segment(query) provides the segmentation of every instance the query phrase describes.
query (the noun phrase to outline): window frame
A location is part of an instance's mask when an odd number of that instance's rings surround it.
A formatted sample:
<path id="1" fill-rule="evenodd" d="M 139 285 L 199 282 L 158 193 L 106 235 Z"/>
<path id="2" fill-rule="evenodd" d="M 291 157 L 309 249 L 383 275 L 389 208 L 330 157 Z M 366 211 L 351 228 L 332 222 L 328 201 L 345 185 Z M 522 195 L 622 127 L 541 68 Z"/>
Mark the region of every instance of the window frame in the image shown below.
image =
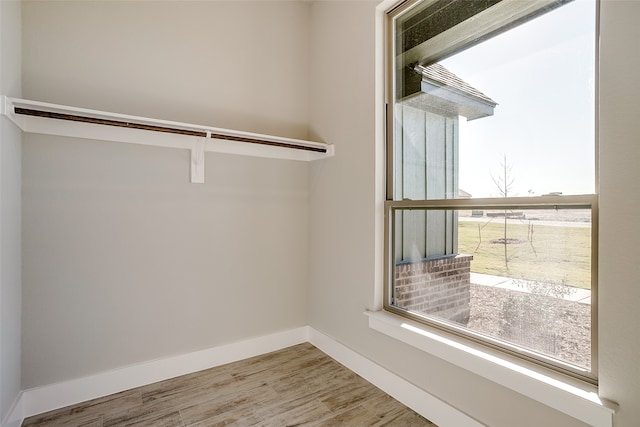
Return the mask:
<path id="1" fill-rule="evenodd" d="M 396 67 L 395 36 L 394 19 L 408 12 L 422 0 L 406 0 L 387 11 L 385 17 L 385 134 L 386 159 L 385 165 L 384 240 L 384 274 L 383 307 L 386 311 L 428 326 L 456 339 L 475 343 L 565 375 L 595 386 L 598 384 L 598 209 L 598 174 L 598 107 L 599 102 L 598 79 L 599 50 L 597 40 L 599 36 L 599 0 L 596 0 L 595 44 L 595 63 L 594 112 L 595 116 L 594 151 L 595 188 L 593 194 L 525 197 L 469 199 L 394 200 L 395 182 L 395 165 L 394 124 Z M 392 304 L 395 259 L 394 250 L 394 211 L 404 209 L 435 209 L 439 210 L 454 209 L 517 209 L 526 208 L 544 208 L 591 209 L 591 370 L 583 369 L 562 361 L 473 331 L 463 327 L 457 327 L 445 322 L 411 313 Z M 542 8 L 511 20 L 502 20 L 498 28 L 493 27 L 490 31 L 483 31 L 482 26 L 476 28 L 480 35 L 480 41 L 518 25 L 522 22 L 536 17 L 548 9 Z M 437 60 L 476 44 L 475 35 L 453 48 L 443 46 L 439 57 L 429 56 L 433 60 Z"/>

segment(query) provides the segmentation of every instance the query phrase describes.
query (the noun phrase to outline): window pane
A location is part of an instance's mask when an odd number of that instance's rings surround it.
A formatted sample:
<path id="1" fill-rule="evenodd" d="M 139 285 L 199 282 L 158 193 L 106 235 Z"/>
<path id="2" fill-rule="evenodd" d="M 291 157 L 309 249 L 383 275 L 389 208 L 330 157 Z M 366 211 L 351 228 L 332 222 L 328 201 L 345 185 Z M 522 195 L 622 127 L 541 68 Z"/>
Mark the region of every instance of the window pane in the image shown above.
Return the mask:
<path id="1" fill-rule="evenodd" d="M 394 255 L 392 305 L 403 310 L 513 346 L 518 350 L 533 351 L 589 371 L 591 364 L 591 209 L 556 209 L 524 208 L 516 210 L 474 210 L 395 209 L 393 215 Z"/>
<path id="2" fill-rule="evenodd" d="M 405 64 L 396 62 L 393 148 L 393 200 L 403 200 L 533 196 L 553 193 L 570 194 L 593 194 L 595 187 L 595 0 L 571 2 L 501 34 L 435 62 Z M 396 60 L 400 61 L 405 49 L 414 49 L 417 42 L 430 35 L 419 29 L 422 21 L 411 18 L 411 14 L 396 21 Z M 431 26 L 446 35 L 447 26 L 456 24 L 456 20 L 441 18 L 442 28 Z M 429 17 L 457 13 L 456 7 L 430 12 Z M 425 12 L 418 7 L 412 13 L 420 19 Z M 478 4 L 482 2 L 456 2 L 462 4 Z"/>

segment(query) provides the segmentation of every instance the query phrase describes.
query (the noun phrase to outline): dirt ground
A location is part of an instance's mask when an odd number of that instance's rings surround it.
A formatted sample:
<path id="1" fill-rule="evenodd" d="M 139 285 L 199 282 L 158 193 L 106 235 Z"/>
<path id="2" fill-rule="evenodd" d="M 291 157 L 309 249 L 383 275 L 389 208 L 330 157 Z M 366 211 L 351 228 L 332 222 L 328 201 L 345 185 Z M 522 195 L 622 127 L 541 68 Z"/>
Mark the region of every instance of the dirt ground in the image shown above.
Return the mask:
<path id="1" fill-rule="evenodd" d="M 591 306 L 556 298 L 538 296 L 537 300 L 527 301 L 528 296 L 520 292 L 472 284 L 470 290 L 471 294 L 469 328 L 499 338 L 518 341 L 519 344 L 528 346 L 535 350 L 582 367 L 590 367 L 590 328 Z"/>

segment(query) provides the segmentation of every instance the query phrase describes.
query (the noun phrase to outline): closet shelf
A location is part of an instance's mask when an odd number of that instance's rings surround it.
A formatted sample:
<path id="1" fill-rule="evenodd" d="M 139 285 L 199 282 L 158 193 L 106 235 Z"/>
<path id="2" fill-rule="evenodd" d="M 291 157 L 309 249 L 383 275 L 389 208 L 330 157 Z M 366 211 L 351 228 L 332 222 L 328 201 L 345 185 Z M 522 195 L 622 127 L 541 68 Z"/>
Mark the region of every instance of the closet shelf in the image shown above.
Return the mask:
<path id="1" fill-rule="evenodd" d="M 225 129 L 93 110 L 2 96 L 2 114 L 6 116 L 24 132 L 155 146 L 185 149 L 191 150 L 191 183 L 204 183 L 204 152 L 212 152 L 301 161 L 312 161 L 334 156 L 334 145 L 303 140 Z"/>

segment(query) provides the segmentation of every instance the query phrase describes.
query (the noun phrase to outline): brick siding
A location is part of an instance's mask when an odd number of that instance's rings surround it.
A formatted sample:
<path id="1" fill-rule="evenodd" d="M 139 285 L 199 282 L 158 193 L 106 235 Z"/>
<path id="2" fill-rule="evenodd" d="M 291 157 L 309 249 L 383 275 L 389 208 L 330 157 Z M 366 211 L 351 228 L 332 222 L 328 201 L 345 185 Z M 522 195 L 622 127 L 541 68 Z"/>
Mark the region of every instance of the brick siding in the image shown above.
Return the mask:
<path id="1" fill-rule="evenodd" d="M 457 255 L 449 257 L 400 264 L 395 266 L 395 296 L 394 305 L 408 310 L 436 316 L 440 318 L 451 320 L 466 325 L 469 319 L 470 307 L 470 266 L 473 256 L 469 255 Z"/>

